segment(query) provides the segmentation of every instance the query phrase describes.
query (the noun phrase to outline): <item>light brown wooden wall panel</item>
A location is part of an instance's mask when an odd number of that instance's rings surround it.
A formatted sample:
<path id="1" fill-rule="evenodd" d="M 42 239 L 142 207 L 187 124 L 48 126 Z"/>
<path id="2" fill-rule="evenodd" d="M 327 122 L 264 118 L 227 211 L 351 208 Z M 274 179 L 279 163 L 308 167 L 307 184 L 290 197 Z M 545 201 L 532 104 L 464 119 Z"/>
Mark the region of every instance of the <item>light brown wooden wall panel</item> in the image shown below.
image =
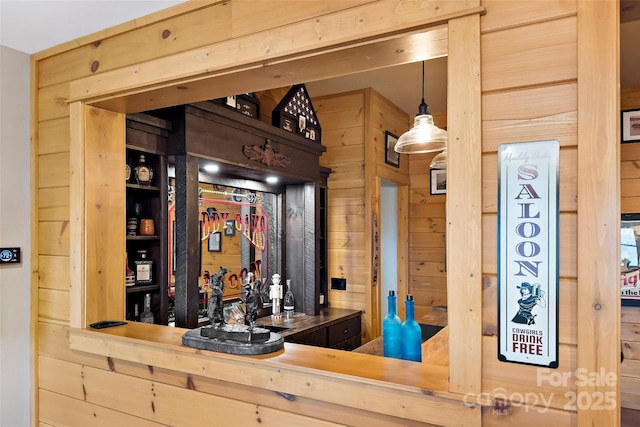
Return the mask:
<path id="1" fill-rule="evenodd" d="M 39 298 L 38 305 L 39 320 L 44 321 L 54 321 L 61 322 L 64 324 L 68 324 L 69 320 L 69 290 L 45 289 L 40 289 L 38 293 Z"/>
<path id="2" fill-rule="evenodd" d="M 111 70 L 137 62 L 153 59 L 180 52 L 194 47 L 208 45 L 231 37 L 231 2 L 217 2 L 199 10 L 182 15 L 170 20 L 165 20 L 145 26 L 141 24 L 135 32 L 126 32 L 111 36 L 107 35 L 103 38 L 70 51 L 44 59 L 39 62 L 40 78 L 39 84 L 41 88 Z"/>
<path id="3" fill-rule="evenodd" d="M 445 237 L 444 233 L 411 233 L 409 239 L 409 246 L 411 249 L 416 248 L 445 248 Z"/>
<path id="4" fill-rule="evenodd" d="M 364 92 L 361 90 L 356 90 L 356 91 L 340 93 L 333 96 L 324 96 L 311 99 L 317 114 L 332 114 L 331 118 L 343 111 L 354 110 L 349 113 L 353 118 L 354 111 L 358 112 L 356 116 L 360 117 L 364 108 L 365 96 Z M 342 126 L 333 127 L 328 130 L 331 131 L 344 131 Z M 357 144 L 362 144 L 362 139 L 353 141 Z M 347 125 L 344 129 L 350 129 Z M 323 127 L 323 135 L 325 131 Z"/>
<path id="5" fill-rule="evenodd" d="M 70 131 L 69 117 L 63 117 L 61 118 L 42 122 L 39 124 L 38 137 L 38 152 L 40 155 L 66 152 L 67 154 L 69 151 Z"/>
<path id="6" fill-rule="evenodd" d="M 167 425 L 205 425 L 211 421 L 211 413 L 215 414 L 216 423 L 223 425 L 238 423 L 249 425 L 257 423 L 266 425 L 291 424 L 302 426 L 330 426 L 334 423 L 299 415 L 293 412 L 275 409 L 262 405 L 256 407 L 255 403 L 240 400 L 200 393 L 187 387 L 177 387 L 87 366 L 82 366 L 41 356 L 40 364 L 43 370 L 52 374 L 40 378 L 41 388 L 91 403 L 103 405 L 114 410 L 149 420 L 160 421 Z M 195 399 L 208 410 L 194 410 L 193 403 Z M 112 390 L 127 390 L 127 393 L 113 393 Z M 249 395 L 246 400 L 253 400 Z"/>
<path id="7" fill-rule="evenodd" d="M 482 423 L 483 427 L 510 427 L 516 425 L 523 427 L 539 427 L 540 425 L 557 426 L 577 426 L 577 414 L 574 412 L 570 412 L 558 409 L 520 405 L 514 405 L 505 410 L 500 410 L 500 408 L 488 407 L 483 407 Z"/>
<path id="8" fill-rule="evenodd" d="M 620 406 L 624 408 L 628 408 L 638 410 L 640 410 L 640 378 L 624 377 L 624 376 L 620 378 L 621 398 Z"/>
<path id="9" fill-rule="evenodd" d="M 39 175 L 38 184 L 39 188 L 66 187 L 68 188 L 70 183 L 69 153 L 56 153 L 39 156 L 38 163 Z"/>
<path id="10" fill-rule="evenodd" d="M 555 81 L 575 80 L 577 73 L 576 50 L 577 44 L 576 21 L 575 16 L 488 33 L 482 36 L 482 91 L 492 91 L 510 88 L 543 84 L 548 84 Z"/>
<path id="11" fill-rule="evenodd" d="M 39 206 L 38 211 L 38 217 L 40 221 L 69 221 L 70 195 L 70 188 L 67 186 L 63 187 L 40 188 L 38 191 Z"/>
<path id="12" fill-rule="evenodd" d="M 55 222 L 43 222 L 39 224 L 38 240 L 39 252 L 42 255 L 54 255 L 69 256 L 70 243 L 69 236 L 69 221 L 57 221 Z"/>
<path id="13" fill-rule="evenodd" d="M 538 2 L 513 2 L 501 0 L 482 0 L 483 6 L 487 8 L 488 13 L 481 17 L 481 29 L 483 33 L 540 22 L 567 16 L 575 16 L 577 12 L 576 4 L 576 0 L 547 0 L 542 8 Z"/>
<path id="14" fill-rule="evenodd" d="M 39 287 L 42 289 L 51 289 L 68 291 L 70 286 L 69 277 L 69 258 L 65 256 L 51 256 L 41 255 L 38 260 L 38 267 Z"/>
<path id="15" fill-rule="evenodd" d="M 364 137 L 364 128 L 359 127 L 357 128 L 347 128 L 332 130 L 327 130 L 323 129 L 322 136 L 323 134 L 322 143 L 325 147 L 360 145 Z M 320 164 L 322 164 L 326 155 L 323 153 Z"/>
<path id="16" fill-rule="evenodd" d="M 233 28 L 233 37 L 236 37 L 268 29 L 292 22 L 296 22 L 305 19 L 316 16 L 321 16 L 328 13 L 371 2 L 376 0 L 343 0 L 327 2 L 311 2 L 299 0 L 295 1 L 255 2 L 237 2 L 233 3 L 233 15 L 237 22 L 247 22 L 247 25 L 239 25 Z"/>
<path id="17" fill-rule="evenodd" d="M 69 98 L 69 83 L 61 83 L 56 85 L 40 89 L 37 91 L 38 95 L 38 120 L 41 122 L 57 119 L 64 119 L 69 117 L 69 107 L 67 102 Z"/>
<path id="18" fill-rule="evenodd" d="M 483 124 L 492 121 L 519 120 L 532 120 L 537 118 L 567 114 L 577 110 L 577 85 L 573 83 L 562 83 L 530 88 L 528 87 L 505 91 L 483 94 L 482 100 L 483 110 Z M 497 145 L 493 149 L 484 145 L 483 151 L 497 151 Z M 528 127 L 525 132 L 520 132 L 519 138 L 528 137 Z M 575 141 L 567 145 L 576 145 Z M 501 135 L 494 135 L 493 138 L 497 138 Z M 509 142 L 510 138 L 501 142 Z M 536 126 L 534 121 L 531 127 Z"/>
<path id="19" fill-rule="evenodd" d="M 558 354 L 559 358 L 559 367 L 555 369 L 536 368 L 520 364 L 499 362 L 497 356 L 497 337 L 483 336 L 483 345 L 482 371 L 483 379 L 483 392 L 495 394 L 501 392 L 513 397 L 515 401 L 519 400 L 518 394 L 534 393 L 543 393 L 545 400 L 549 400 L 553 408 L 562 409 L 571 402 L 571 396 L 564 393 L 576 390 L 576 379 L 575 374 L 577 366 L 577 347 L 570 345 L 560 345 Z M 563 375 L 570 379 L 565 383 L 557 384 L 549 379 L 549 375 Z"/>
<path id="20" fill-rule="evenodd" d="M 640 88 L 633 88 L 631 89 L 622 90 L 620 96 L 620 104 L 622 110 L 628 109 L 632 109 L 640 107 Z"/>
<path id="21" fill-rule="evenodd" d="M 39 399 L 43 402 L 40 408 L 40 419 L 48 425 L 55 426 L 65 425 L 69 426 L 76 425 L 81 426 L 98 425 L 154 427 L 161 427 L 166 425 L 136 417 L 95 404 L 90 403 L 41 389 Z"/>

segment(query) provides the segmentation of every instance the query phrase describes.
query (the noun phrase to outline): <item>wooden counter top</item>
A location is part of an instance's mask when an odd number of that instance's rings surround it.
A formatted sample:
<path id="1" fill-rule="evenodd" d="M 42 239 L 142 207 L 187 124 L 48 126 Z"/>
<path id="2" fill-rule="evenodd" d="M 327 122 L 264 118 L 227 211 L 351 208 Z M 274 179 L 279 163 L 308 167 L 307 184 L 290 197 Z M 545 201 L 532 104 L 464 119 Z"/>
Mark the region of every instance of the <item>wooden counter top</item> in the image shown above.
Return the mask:
<path id="1" fill-rule="evenodd" d="M 253 356 L 227 354 L 193 348 L 182 345 L 182 336 L 188 329 L 132 322 L 125 325 L 98 330 L 88 329 L 69 329 L 70 349 L 102 356 L 214 379 L 261 388 L 300 397 L 377 412 L 439 425 L 480 425 L 481 406 L 465 403 L 464 395 L 449 392 L 448 367 L 437 364 L 420 363 L 285 342 L 282 350 L 269 354 Z M 325 325 L 333 319 L 344 319 L 345 313 L 336 313 L 316 321 Z M 358 392 L 363 386 L 370 390 L 366 402 L 359 398 Z M 359 312 L 355 311 L 348 315 L 358 316 Z"/>
<path id="2" fill-rule="evenodd" d="M 279 318 L 274 318 L 270 316 L 263 317 L 256 320 L 256 326 L 273 326 L 281 328 L 288 328 L 288 329 L 276 332 L 286 340 L 302 334 L 309 333 L 358 316 L 363 313 L 359 310 L 333 308 L 323 308 L 317 316 L 310 316 L 303 313 L 294 313 L 293 317 L 289 319 L 285 318 L 284 314 Z"/>

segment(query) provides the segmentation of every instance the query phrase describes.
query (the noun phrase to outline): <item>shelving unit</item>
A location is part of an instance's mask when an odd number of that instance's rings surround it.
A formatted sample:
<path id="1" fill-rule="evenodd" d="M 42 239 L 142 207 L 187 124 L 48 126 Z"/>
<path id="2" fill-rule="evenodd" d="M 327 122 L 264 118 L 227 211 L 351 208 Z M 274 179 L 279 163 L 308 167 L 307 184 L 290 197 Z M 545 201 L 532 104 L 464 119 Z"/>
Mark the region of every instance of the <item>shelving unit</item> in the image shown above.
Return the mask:
<path id="1" fill-rule="evenodd" d="M 126 320 L 135 320 L 135 307 L 138 306 L 138 314 L 144 310 L 144 297 L 148 292 L 151 296 L 151 310 L 154 315 L 154 324 L 168 324 L 168 297 L 167 293 L 168 279 L 167 265 L 168 259 L 167 210 L 168 206 L 166 145 L 170 126 L 169 122 L 142 114 L 127 116 L 127 133 L 126 160 L 131 169 L 131 176 L 126 185 L 126 218 L 138 218 L 138 228 L 140 224 L 140 219 L 153 219 L 155 231 L 154 235 L 142 235 L 138 234 L 126 236 L 126 249 L 129 268 L 135 272 L 135 262 L 141 250 L 147 251 L 147 259 L 152 260 L 152 283 L 126 286 Z M 153 170 L 153 178 L 150 185 L 136 184 L 134 170 L 140 156 L 144 154 L 146 162 Z"/>
<path id="2" fill-rule="evenodd" d="M 332 169 L 320 166 L 321 185 L 319 187 L 319 216 L 318 220 L 319 232 L 317 235 L 319 242 L 319 257 L 318 268 L 320 301 L 319 302 L 321 307 L 328 307 L 328 272 L 327 267 L 328 263 L 327 214 L 327 203 L 328 199 L 327 194 L 327 184 L 328 178 Z"/>

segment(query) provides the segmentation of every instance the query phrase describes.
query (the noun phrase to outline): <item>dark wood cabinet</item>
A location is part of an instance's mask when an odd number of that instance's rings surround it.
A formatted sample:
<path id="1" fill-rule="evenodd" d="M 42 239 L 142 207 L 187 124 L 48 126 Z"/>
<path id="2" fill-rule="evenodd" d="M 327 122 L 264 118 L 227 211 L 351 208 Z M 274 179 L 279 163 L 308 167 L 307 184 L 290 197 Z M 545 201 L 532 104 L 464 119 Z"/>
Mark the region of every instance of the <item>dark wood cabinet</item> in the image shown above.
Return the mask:
<path id="1" fill-rule="evenodd" d="M 361 312 L 353 312 L 348 315 L 343 316 L 339 316 L 333 319 L 322 322 L 315 326 L 301 331 L 290 334 L 283 334 L 285 341 L 295 343 L 351 351 L 361 345 Z M 324 309 L 318 317 L 321 317 L 327 309 Z"/>
<path id="2" fill-rule="evenodd" d="M 150 283 L 129 283 L 126 287 L 126 297 L 125 312 L 127 320 L 136 320 L 136 306 L 138 315 L 144 310 L 144 296 L 148 293 L 151 297 L 151 310 L 156 324 L 167 324 L 169 311 L 167 292 L 168 275 L 167 270 L 168 256 L 167 215 L 168 196 L 167 191 L 167 170 L 166 143 L 170 126 L 166 121 L 141 114 L 127 116 L 127 132 L 126 161 L 131 170 L 126 186 L 126 219 L 136 224 L 135 233 L 127 228 L 126 244 L 127 266 L 136 274 L 136 261 L 140 260 L 143 252 L 147 260 L 152 262 Z M 145 162 L 154 171 L 150 184 L 139 184 L 136 180 L 134 170 L 140 159 L 144 155 Z M 154 230 L 152 234 L 141 234 L 141 221 L 144 219 L 152 221 Z"/>

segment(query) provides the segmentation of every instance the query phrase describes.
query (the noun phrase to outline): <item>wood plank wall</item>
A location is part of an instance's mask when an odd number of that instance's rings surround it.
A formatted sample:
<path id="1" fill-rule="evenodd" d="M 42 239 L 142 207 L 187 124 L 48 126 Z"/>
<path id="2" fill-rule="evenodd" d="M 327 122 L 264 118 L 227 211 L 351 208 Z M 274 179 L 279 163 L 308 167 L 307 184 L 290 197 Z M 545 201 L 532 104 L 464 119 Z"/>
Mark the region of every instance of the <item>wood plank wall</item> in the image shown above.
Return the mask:
<path id="1" fill-rule="evenodd" d="M 624 360 L 621 366 L 621 406 L 634 409 L 640 410 L 640 307 L 622 307 L 621 324 L 621 343 Z M 637 164 L 640 159 L 640 143 L 621 144 L 621 213 L 635 213 L 640 212 L 640 169 Z M 640 88 L 621 91 L 620 101 L 622 110 L 640 108 Z"/>
<path id="2" fill-rule="evenodd" d="M 437 153 L 426 153 L 406 156 L 409 161 L 410 191 L 409 220 L 409 292 L 413 294 L 416 302 L 416 314 L 418 318 L 427 313 L 435 306 L 447 306 L 446 239 L 446 195 L 432 195 L 430 189 L 430 164 Z M 437 126 L 446 129 L 446 113 L 434 114 L 434 122 Z"/>
<path id="3" fill-rule="evenodd" d="M 576 60 L 577 50 L 576 1 L 544 2 L 544 8 L 537 2 L 506 2 L 499 0 L 483 0 L 488 13 L 481 17 L 483 185 L 483 336 L 482 391 L 494 395 L 499 390 L 507 391 L 507 399 L 514 393 L 540 394 L 549 399 L 552 410 L 539 411 L 524 407 L 509 407 L 509 424 L 533 424 L 554 419 L 551 425 L 575 425 L 577 419 L 575 411 L 562 411 L 570 406 L 565 392 L 576 391 L 574 380 L 553 388 L 547 381 L 539 381 L 535 367 L 499 362 L 497 358 L 497 160 L 497 149 L 500 144 L 513 142 L 558 139 L 560 143 L 560 253 L 559 368 L 553 371 L 571 376 L 576 370 L 577 338 L 576 327 L 577 247 L 576 224 L 577 214 L 577 83 Z M 504 425 L 500 412 L 486 407 L 483 417 L 483 425 Z M 537 404 L 529 399 L 528 404 Z"/>
<path id="4" fill-rule="evenodd" d="M 376 316 L 378 300 L 377 288 L 372 285 L 373 278 L 372 241 L 373 215 L 379 216 L 380 210 L 376 202 L 379 198 L 379 188 L 375 187 L 379 168 L 394 168 L 384 162 L 385 129 L 399 136 L 406 128 L 406 115 L 372 89 L 367 89 L 335 95 L 324 96 L 312 100 L 323 128 L 323 144 L 328 148 L 320 160 L 321 165 L 333 169 L 328 181 L 328 278 L 344 278 L 348 281 L 346 290 L 329 290 L 329 304 L 334 307 L 359 309 L 364 311 L 363 322 L 363 340 L 367 341 L 379 335 L 379 321 Z M 404 176 L 409 168 L 405 165 L 400 173 Z"/>
<path id="5" fill-rule="evenodd" d="M 358 4 L 379 2 L 376 1 L 305 2 L 304 6 L 271 7 L 270 2 L 188 2 L 154 18 L 146 18 L 35 56 L 34 152 L 37 157 L 34 181 L 37 245 L 33 246 L 38 269 L 34 305 L 38 311 L 36 331 L 35 423 L 50 425 L 201 425 L 210 422 L 211 408 L 227 408 L 225 412 L 244 424 L 349 425 L 419 425 L 410 421 L 306 399 L 289 400 L 259 387 L 246 387 L 69 350 L 69 318 L 70 208 L 70 152 L 69 87 L 72 80 L 269 28 L 277 27 Z M 499 0 L 483 0 L 486 13 L 481 18 L 483 181 L 483 348 L 482 367 L 482 391 L 492 396 L 501 391 L 535 393 L 551 399 L 551 408 L 510 407 L 508 417 L 497 416 L 490 407 L 485 409 L 482 425 L 576 425 L 576 412 L 564 409 L 568 402 L 565 391 L 575 391 L 575 386 L 559 387 L 536 383 L 536 368 L 496 362 L 496 252 L 497 148 L 500 143 L 555 138 L 561 142 L 560 333 L 560 373 L 573 373 L 576 367 L 577 207 L 577 158 L 576 1 L 510 2 Z M 354 295 L 330 293 L 331 304 L 364 304 L 370 296 L 363 287 L 370 274 L 368 244 L 367 212 L 371 212 L 374 199 L 361 194 L 366 185 L 366 148 L 363 144 L 381 131 L 366 127 L 364 94 L 359 107 L 352 108 L 361 125 L 337 131 L 335 148 L 328 145 L 330 129 L 323 127 L 326 145 L 358 157 L 350 169 L 335 160 L 334 174 L 341 174 L 341 188 L 329 188 L 338 198 L 329 207 L 342 210 L 342 217 L 362 221 L 348 230 L 353 237 L 333 236 L 332 256 L 342 255 L 344 246 L 354 244 L 354 270 L 344 270 Z M 412 205 L 418 204 L 423 218 L 444 218 L 437 203 L 422 202 L 415 190 Z M 230 28 L 232 3 L 236 14 L 245 12 L 247 25 Z M 415 290 L 425 289 L 434 276 L 411 275 Z M 400 163 L 419 170 L 431 160 L 414 158 Z M 427 290 L 434 295 L 424 305 L 447 300 L 441 291 Z M 625 316 L 634 337 L 637 333 L 637 316 Z M 638 342 L 628 338 L 627 356 L 632 360 Z M 433 254 L 419 250 L 412 259 L 426 258 L 441 261 Z M 413 189 L 428 188 L 423 177 L 411 182 Z M 330 166 L 330 150 L 323 157 L 322 164 Z M 314 105 L 323 114 L 330 114 L 327 106 Z M 332 218 L 337 233 L 341 231 L 339 218 Z M 197 399 L 203 411 L 190 410 Z M 329 275 L 344 274 L 338 268 Z M 177 414 L 190 417 L 177 419 Z"/>

